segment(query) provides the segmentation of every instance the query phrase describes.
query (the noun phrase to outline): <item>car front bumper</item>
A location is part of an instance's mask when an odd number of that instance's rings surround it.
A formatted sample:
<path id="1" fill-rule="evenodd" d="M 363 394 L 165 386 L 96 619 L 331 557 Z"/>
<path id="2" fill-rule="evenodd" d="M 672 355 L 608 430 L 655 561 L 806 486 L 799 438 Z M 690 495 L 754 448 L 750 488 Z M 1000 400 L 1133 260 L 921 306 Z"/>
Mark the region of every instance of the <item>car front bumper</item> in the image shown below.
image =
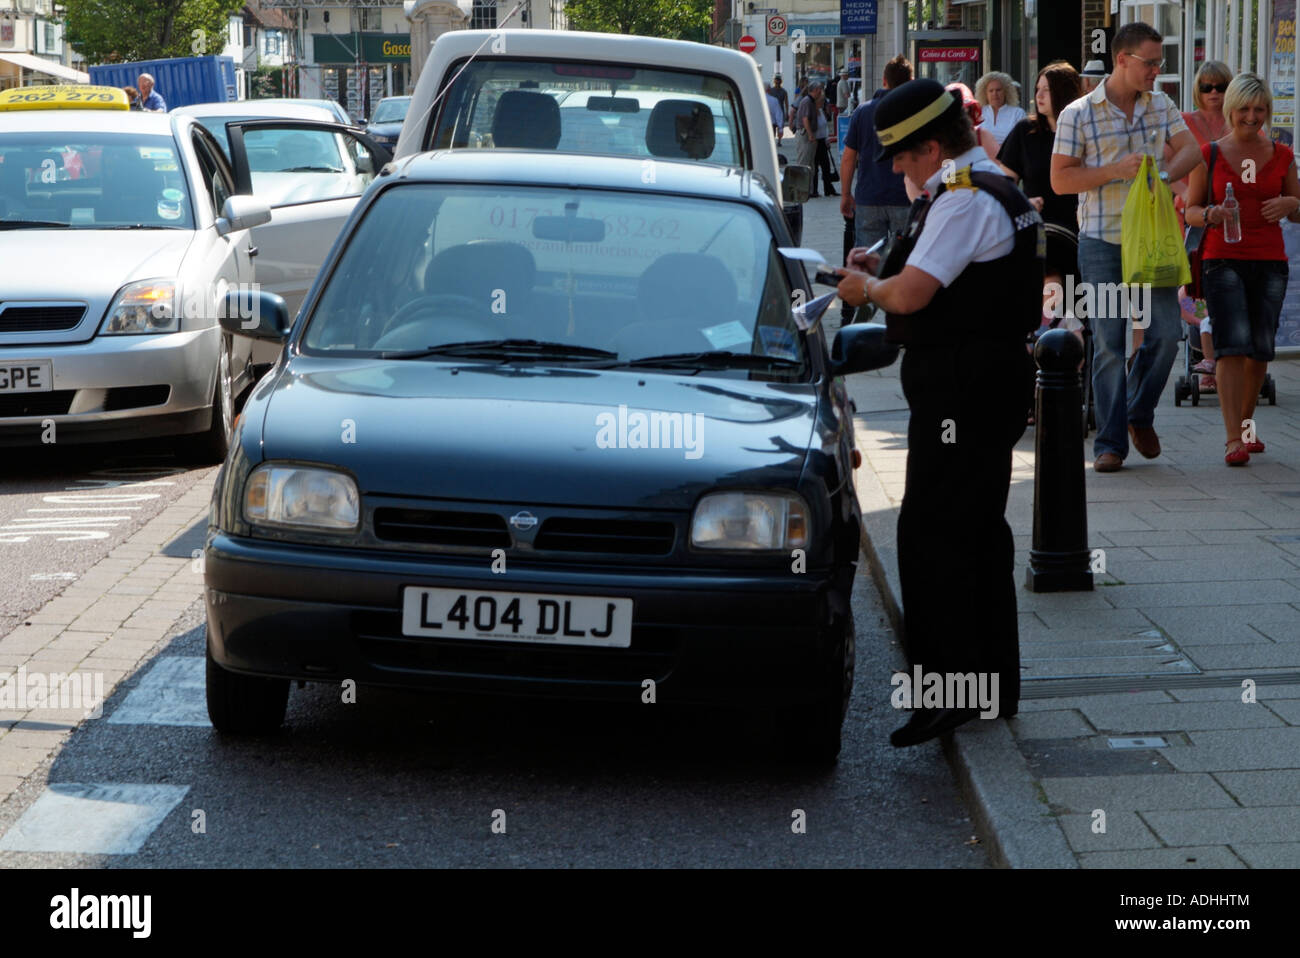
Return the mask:
<path id="1" fill-rule="evenodd" d="M 55 442 L 116 440 L 198 432 L 206 429 L 210 421 L 213 384 L 220 345 L 220 330 L 216 326 L 198 330 L 139 336 L 99 336 L 85 343 L 0 346 L 0 361 L 49 360 L 52 364 L 52 391 L 16 394 L 0 393 L 0 445 L 36 445 L 49 441 L 47 425 L 53 422 Z"/>
<path id="2" fill-rule="evenodd" d="M 853 568 L 827 575 L 740 571 L 734 574 L 666 569 L 623 570 L 595 565 L 510 565 L 507 575 L 491 575 L 488 563 L 286 544 L 209 532 L 204 567 L 209 649 L 217 664 L 237 673 L 305 680 L 381 685 L 446 691 L 639 701 L 646 679 L 654 680 L 656 700 L 763 707 L 810 701 L 825 697 L 829 676 L 839 674 L 837 643 L 848 607 Z M 623 649 L 402 637 L 402 590 L 408 586 L 632 598 L 634 605 L 631 646 Z"/>

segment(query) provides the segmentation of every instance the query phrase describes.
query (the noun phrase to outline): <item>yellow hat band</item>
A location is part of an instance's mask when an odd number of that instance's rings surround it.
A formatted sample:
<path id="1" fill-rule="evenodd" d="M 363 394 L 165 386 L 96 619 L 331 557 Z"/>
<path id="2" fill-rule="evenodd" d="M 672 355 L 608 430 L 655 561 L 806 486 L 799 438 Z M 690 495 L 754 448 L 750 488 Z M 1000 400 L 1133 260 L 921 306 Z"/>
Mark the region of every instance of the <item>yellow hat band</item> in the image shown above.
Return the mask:
<path id="1" fill-rule="evenodd" d="M 894 125 L 878 132 L 878 139 L 882 145 L 888 146 L 900 141 L 940 116 L 954 104 L 955 100 L 951 93 L 945 90 L 941 96 L 921 111 Z"/>

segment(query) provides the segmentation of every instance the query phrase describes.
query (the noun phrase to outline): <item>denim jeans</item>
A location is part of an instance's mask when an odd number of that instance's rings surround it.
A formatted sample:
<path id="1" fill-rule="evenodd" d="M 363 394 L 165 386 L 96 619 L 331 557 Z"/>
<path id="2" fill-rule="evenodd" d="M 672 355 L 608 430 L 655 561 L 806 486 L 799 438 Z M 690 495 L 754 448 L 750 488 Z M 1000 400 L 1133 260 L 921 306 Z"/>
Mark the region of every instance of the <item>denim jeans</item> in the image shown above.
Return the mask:
<path id="1" fill-rule="evenodd" d="M 856 246 L 868 248 L 883 237 L 902 231 L 906 227 L 910 206 L 897 206 L 855 205 L 855 218 Z"/>
<path id="2" fill-rule="evenodd" d="M 1213 325 L 1214 357 L 1247 356 L 1259 362 L 1271 362 L 1275 357 L 1275 338 L 1288 283 L 1289 267 L 1287 261 L 1217 259 L 1202 261 L 1203 281 L 1207 304 L 1219 318 Z"/>
<path id="3" fill-rule="evenodd" d="M 1126 459 L 1129 445 L 1128 424 L 1146 428 L 1153 425 L 1155 408 L 1166 385 L 1181 335 L 1177 287 L 1152 289 L 1143 343 L 1126 378 L 1125 370 L 1126 348 L 1131 329 L 1130 318 L 1104 308 L 1094 308 L 1089 321 L 1093 336 L 1093 382 L 1098 430 L 1094 445 L 1094 457 L 1109 452 Z M 1078 253 L 1080 280 L 1092 288 L 1095 302 L 1107 298 L 1099 295 L 1104 284 L 1119 284 L 1122 275 L 1121 246 L 1087 236 L 1080 236 Z"/>

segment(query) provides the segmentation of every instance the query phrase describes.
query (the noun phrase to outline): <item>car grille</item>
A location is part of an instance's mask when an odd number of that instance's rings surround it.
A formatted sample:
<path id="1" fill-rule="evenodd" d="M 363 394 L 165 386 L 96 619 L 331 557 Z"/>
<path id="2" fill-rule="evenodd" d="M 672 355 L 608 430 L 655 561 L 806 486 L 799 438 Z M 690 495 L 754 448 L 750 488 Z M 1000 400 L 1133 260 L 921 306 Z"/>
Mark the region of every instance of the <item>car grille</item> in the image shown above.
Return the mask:
<path id="1" fill-rule="evenodd" d="M 492 548 L 508 548 L 512 544 L 503 516 L 487 513 L 471 513 L 451 511 L 392 508 L 378 508 L 374 514 L 375 536 L 382 540 L 433 545 Z"/>
<path id="2" fill-rule="evenodd" d="M 46 392 L 24 393 L 9 395 L 0 395 L 0 417 L 28 417 L 67 414 L 77 390 L 55 390 Z"/>
<path id="3" fill-rule="evenodd" d="M 671 522 L 558 517 L 545 520 L 535 540 L 535 548 L 540 551 L 570 552 L 662 556 L 672 553 L 676 530 Z"/>
<path id="4" fill-rule="evenodd" d="M 60 305 L 58 306 L 9 306 L 0 310 L 0 333 L 58 331 L 72 329 L 80 323 L 86 311 L 85 305 Z"/>
<path id="5" fill-rule="evenodd" d="M 675 629 L 634 629 L 632 648 L 620 649 L 526 645 L 493 641 L 450 641 L 402 636 L 400 613 L 366 611 L 354 613 L 352 625 L 363 655 L 377 667 L 431 671 L 476 676 L 641 683 L 647 677 L 661 682 L 672 669 L 676 659 L 679 640 Z"/>
<path id="6" fill-rule="evenodd" d="M 103 405 L 104 411 L 112 411 L 165 404 L 169 399 L 171 387 L 164 384 L 160 385 L 123 387 L 109 389 Z"/>

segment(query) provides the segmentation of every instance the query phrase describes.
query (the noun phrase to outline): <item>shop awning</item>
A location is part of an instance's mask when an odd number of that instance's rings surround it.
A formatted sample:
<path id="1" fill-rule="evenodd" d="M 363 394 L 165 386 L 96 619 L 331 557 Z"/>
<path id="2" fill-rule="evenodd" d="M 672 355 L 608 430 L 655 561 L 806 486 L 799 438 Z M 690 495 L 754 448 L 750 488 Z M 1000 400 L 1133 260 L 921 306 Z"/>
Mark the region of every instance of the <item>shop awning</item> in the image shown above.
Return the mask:
<path id="1" fill-rule="evenodd" d="M 26 53 L 0 53 L 0 61 L 5 61 L 26 69 L 78 83 L 89 83 L 90 78 L 88 74 L 49 60 Z"/>

